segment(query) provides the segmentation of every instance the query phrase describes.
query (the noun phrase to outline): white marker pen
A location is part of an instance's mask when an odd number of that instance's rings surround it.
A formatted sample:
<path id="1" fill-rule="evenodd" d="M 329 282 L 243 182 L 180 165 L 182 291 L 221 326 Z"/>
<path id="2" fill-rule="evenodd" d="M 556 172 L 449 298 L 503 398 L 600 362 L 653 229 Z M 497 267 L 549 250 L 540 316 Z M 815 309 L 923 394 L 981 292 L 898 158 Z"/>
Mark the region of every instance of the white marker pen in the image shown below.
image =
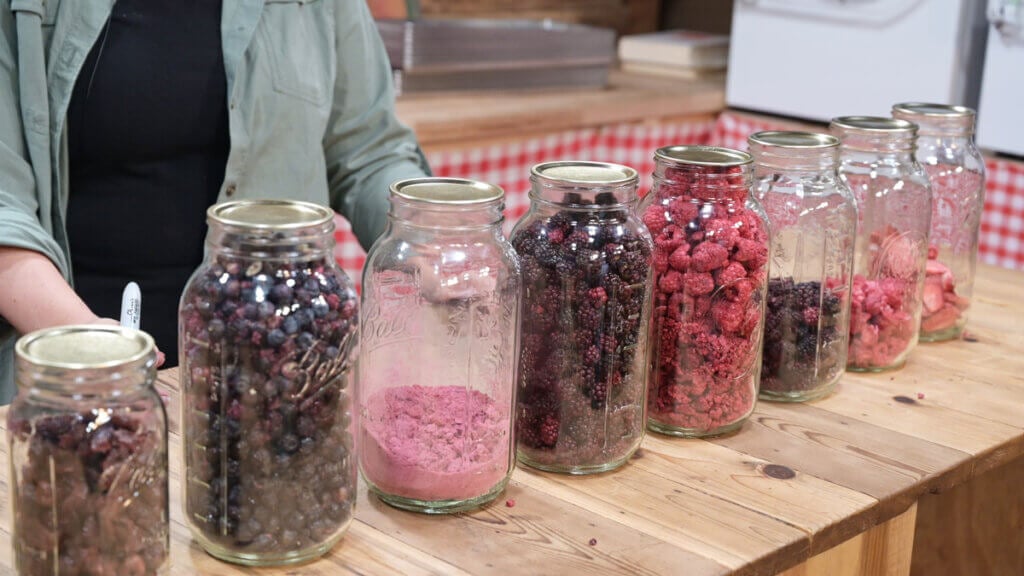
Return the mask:
<path id="1" fill-rule="evenodd" d="M 141 292 L 137 283 L 133 282 L 129 282 L 123 289 L 120 317 L 120 322 L 121 326 L 135 329 L 139 329 L 141 318 Z"/>

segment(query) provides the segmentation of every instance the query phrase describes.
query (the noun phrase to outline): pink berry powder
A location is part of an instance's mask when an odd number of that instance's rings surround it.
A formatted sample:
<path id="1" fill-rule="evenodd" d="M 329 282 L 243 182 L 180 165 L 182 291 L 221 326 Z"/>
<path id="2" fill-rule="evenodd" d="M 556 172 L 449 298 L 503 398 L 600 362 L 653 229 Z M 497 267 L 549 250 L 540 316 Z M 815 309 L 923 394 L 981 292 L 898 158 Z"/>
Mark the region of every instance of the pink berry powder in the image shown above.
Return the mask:
<path id="1" fill-rule="evenodd" d="M 390 495 L 425 501 L 462 500 L 483 496 L 503 480 L 510 468 L 511 424 L 510 407 L 499 406 L 492 398 L 481 392 L 456 386 L 428 387 L 415 385 L 388 388 L 370 397 L 363 417 L 361 455 L 363 473 L 379 490 Z"/>

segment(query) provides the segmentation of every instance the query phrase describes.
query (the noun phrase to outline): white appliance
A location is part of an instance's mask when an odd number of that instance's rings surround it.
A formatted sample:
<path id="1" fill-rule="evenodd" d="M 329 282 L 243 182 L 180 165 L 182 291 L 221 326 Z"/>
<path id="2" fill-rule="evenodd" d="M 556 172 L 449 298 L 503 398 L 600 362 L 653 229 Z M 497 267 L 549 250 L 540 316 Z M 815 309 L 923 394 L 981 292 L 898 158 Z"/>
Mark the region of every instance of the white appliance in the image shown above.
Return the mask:
<path id="1" fill-rule="evenodd" d="M 988 18 L 993 28 L 989 31 L 978 113 L 977 142 L 980 147 L 1006 153 L 1024 156 L 1024 3 L 1020 0 L 989 0 Z"/>
<path id="2" fill-rule="evenodd" d="M 844 115 L 889 115 L 892 104 L 905 101 L 925 101 L 976 106 L 987 30 L 984 0 L 735 0 L 733 16 L 726 99 L 731 106 L 821 121 Z"/>

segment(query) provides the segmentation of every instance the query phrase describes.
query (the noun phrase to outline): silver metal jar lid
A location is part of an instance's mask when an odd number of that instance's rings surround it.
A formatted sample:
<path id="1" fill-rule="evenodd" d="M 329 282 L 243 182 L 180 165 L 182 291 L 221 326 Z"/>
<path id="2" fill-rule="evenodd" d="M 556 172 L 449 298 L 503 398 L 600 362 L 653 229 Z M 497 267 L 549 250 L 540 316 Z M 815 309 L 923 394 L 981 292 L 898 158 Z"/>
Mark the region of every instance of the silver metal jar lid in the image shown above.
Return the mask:
<path id="1" fill-rule="evenodd" d="M 939 119 L 940 118 L 961 118 L 972 117 L 976 115 L 975 109 L 963 106 L 916 102 L 908 102 L 894 105 L 892 109 L 893 113 L 909 116 L 920 116 Z"/>
<path id="2" fill-rule="evenodd" d="M 542 179 L 546 183 L 556 186 L 587 188 L 618 188 L 638 183 L 638 174 L 636 170 L 627 166 L 612 163 L 589 161 L 555 161 L 538 164 L 531 168 L 531 177 L 535 179 Z"/>
<path id="3" fill-rule="evenodd" d="M 917 130 L 917 124 L 904 120 L 885 117 L 863 116 L 845 116 L 832 119 L 830 126 L 847 130 L 865 133 L 888 134 L 900 134 L 913 135 Z"/>
<path id="4" fill-rule="evenodd" d="M 655 153 L 655 160 L 675 164 L 681 164 L 718 167 L 727 167 L 740 166 L 752 163 L 753 159 L 748 153 L 728 148 L 698 145 L 676 145 L 657 149 Z"/>
<path id="5" fill-rule="evenodd" d="M 232 201 L 211 206 L 206 213 L 209 221 L 228 226 L 264 230 L 290 230 L 322 225 L 332 220 L 334 212 L 326 207 L 313 203 L 297 201 L 265 199 Z"/>
<path id="6" fill-rule="evenodd" d="M 836 137 L 825 134 L 797 131 L 763 131 L 755 133 L 748 137 L 748 143 L 766 146 L 806 150 L 825 149 L 838 147 L 839 141 Z"/>
<path id="7" fill-rule="evenodd" d="M 149 355 L 155 355 L 155 343 L 151 336 L 141 331 L 115 326 L 93 325 L 72 325 L 39 330 L 21 337 L 16 344 L 16 355 L 23 361 L 39 366 L 78 370 L 111 368 L 140 361 Z"/>
<path id="8" fill-rule="evenodd" d="M 504 190 L 498 186 L 477 180 L 457 178 L 437 177 L 421 177 L 396 181 L 389 186 L 391 195 L 410 201 L 446 205 L 462 205 L 492 202 L 504 198 Z"/>

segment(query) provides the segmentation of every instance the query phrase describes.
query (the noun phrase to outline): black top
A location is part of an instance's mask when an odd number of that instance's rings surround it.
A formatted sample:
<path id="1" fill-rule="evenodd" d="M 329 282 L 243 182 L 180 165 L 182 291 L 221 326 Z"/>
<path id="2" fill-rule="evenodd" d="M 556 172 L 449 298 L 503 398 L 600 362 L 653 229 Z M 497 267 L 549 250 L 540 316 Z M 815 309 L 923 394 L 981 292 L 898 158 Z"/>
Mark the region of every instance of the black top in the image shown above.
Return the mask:
<path id="1" fill-rule="evenodd" d="M 76 291 L 97 315 L 119 319 L 122 289 L 128 281 L 137 281 L 142 291 L 142 329 L 150 333 L 167 357 L 167 367 L 177 365 L 177 312 L 179 297 L 192 271 L 202 262 L 206 207 L 214 203 L 223 180 L 229 145 L 226 82 L 220 36 L 221 0 L 118 0 L 108 23 L 87 58 L 77 79 L 68 114 L 70 189 L 67 223 Z"/>

